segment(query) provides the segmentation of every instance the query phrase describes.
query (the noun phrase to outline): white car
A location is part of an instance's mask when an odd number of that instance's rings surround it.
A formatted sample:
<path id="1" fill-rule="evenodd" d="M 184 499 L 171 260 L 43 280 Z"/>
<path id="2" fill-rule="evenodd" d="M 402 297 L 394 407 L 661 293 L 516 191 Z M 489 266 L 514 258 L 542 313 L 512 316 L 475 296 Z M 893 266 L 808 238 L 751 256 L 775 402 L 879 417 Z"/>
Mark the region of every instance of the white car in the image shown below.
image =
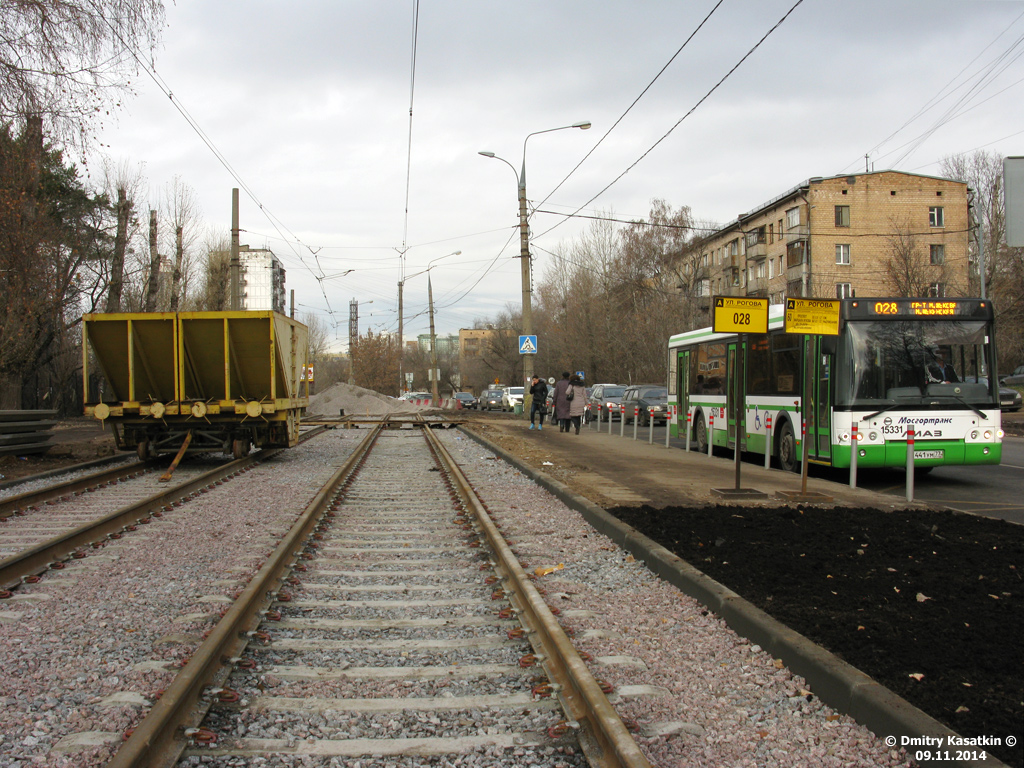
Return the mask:
<path id="1" fill-rule="evenodd" d="M 432 393 L 428 392 L 406 392 L 401 395 L 400 399 L 408 401 L 419 399 L 432 399 Z"/>
<path id="2" fill-rule="evenodd" d="M 524 396 L 524 387 L 507 387 L 503 390 L 502 399 L 502 411 L 513 411 L 516 405 L 522 405 Z"/>

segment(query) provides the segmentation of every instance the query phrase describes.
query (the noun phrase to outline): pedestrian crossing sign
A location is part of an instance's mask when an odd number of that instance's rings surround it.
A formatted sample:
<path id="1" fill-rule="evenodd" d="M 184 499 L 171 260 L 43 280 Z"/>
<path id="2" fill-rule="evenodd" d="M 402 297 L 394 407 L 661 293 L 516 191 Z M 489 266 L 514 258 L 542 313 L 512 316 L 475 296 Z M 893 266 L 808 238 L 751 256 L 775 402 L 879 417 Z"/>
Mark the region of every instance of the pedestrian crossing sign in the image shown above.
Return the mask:
<path id="1" fill-rule="evenodd" d="M 537 354 L 537 335 L 519 335 L 519 354 Z"/>

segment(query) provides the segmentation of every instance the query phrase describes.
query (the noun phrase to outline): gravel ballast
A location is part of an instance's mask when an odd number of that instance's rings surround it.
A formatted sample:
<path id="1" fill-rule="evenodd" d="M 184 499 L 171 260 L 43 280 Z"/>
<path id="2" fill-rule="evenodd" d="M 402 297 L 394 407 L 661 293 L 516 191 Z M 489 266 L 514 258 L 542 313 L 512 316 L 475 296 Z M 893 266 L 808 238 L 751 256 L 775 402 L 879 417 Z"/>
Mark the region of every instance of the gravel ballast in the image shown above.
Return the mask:
<path id="1" fill-rule="evenodd" d="M 760 648 L 736 634 L 704 606 L 658 578 L 585 522 L 582 517 L 484 448 L 463 435 L 448 433 L 442 438 L 486 503 L 528 571 L 541 570 L 538 584 L 546 590 L 548 604 L 560 610 L 562 624 L 572 630 L 577 648 L 591 654 L 594 675 L 612 684 L 621 700 L 615 705 L 652 763 L 661 766 L 908 766 L 912 764 L 901 750 L 891 749 L 867 729 L 821 703 L 805 683 Z"/>

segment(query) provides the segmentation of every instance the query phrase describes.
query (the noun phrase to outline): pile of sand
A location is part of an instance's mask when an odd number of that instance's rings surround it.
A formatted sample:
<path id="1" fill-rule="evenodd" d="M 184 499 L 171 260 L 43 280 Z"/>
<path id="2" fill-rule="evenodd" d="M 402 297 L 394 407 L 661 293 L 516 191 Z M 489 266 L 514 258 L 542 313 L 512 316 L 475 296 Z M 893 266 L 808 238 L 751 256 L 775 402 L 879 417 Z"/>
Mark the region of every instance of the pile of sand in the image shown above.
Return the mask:
<path id="1" fill-rule="evenodd" d="M 409 414 L 422 411 L 425 407 L 413 405 L 405 401 L 392 398 L 374 391 L 343 383 L 337 383 L 323 391 L 309 396 L 310 405 L 307 410 L 307 416 L 318 416 L 326 418 L 338 418 L 342 408 L 346 416 L 379 416 L 391 414 Z"/>

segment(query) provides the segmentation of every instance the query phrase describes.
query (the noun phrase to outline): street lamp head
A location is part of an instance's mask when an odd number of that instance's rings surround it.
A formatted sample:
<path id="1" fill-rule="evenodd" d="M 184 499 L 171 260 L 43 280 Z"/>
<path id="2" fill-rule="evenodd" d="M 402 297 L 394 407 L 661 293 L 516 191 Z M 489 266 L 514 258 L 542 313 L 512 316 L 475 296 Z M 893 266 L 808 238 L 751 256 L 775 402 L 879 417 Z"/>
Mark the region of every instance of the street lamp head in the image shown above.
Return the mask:
<path id="1" fill-rule="evenodd" d="M 592 125 L 590 121 L 582 121 L 584 122 L 574 123 L 571 127 L 580 129 L 585 130 L 590 129 Z"/>
<path id="2" fill-rule="evenodd" d="M 478 154 L 479 154 L 486 157 L 494 158 L 495 156 L 496 155 L 492 152 L 486 151 L 479 151 Z"/>

